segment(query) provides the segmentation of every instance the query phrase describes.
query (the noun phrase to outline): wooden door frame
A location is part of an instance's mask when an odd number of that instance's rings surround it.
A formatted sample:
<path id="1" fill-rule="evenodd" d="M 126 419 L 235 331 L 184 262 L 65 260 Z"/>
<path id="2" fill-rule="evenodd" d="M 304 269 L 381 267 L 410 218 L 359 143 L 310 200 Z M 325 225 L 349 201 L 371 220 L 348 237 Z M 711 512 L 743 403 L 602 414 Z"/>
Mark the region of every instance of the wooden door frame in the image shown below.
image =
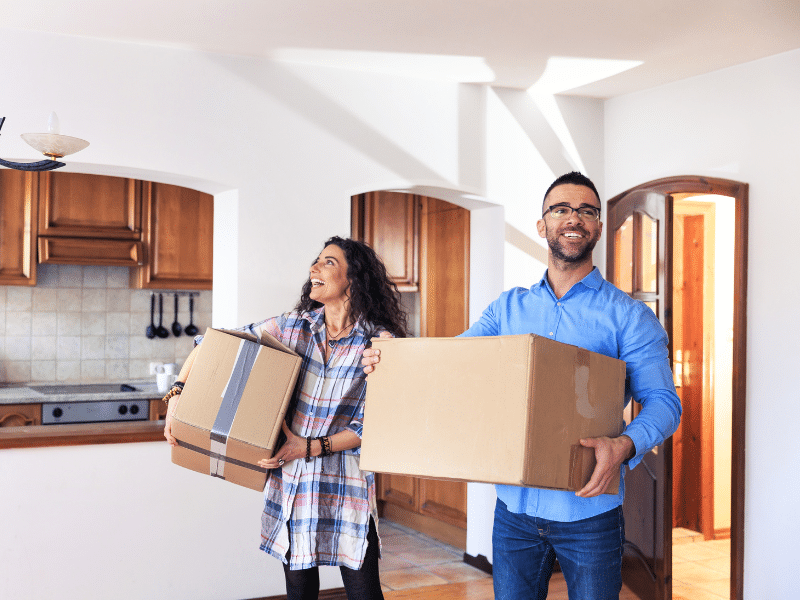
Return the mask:
<path id="1" fill-rule="evenodd" d="M 732 413 L 731 500 L 731 549 L 730 600 L 743 600 L 744 517 L 745 483 L 745 444 L 746 388 L 747 294 L 748 218 L 749 184 L 723 179 L 698 176 L 678 176 L 659 179 L 634 187 L 618 197 L 637 191 L 652 190 L 669 195 L 681 193 L 723 195 L 733 198 L 735 202 L 733 348 L 732 383 Z"/>

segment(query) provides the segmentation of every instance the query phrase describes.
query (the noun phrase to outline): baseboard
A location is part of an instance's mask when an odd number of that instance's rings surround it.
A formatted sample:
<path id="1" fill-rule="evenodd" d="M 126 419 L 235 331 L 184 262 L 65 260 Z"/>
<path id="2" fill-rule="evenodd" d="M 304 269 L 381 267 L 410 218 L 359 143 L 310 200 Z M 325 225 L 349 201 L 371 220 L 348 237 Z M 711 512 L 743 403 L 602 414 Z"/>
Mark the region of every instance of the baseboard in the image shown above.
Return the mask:
<path id="1" fill-rule="evenodd" d="M 492 565 L 485 556 L 480 554 L 476 556 L 469 555 L 465 552 L 463 556 L 463 562 L 488 574 L 493 575 L 493 569 Z"/>
<path id="2" fill-rule="evenodd" d="M 347 600 L 347 596 L 343 587 L 339 588 L 320 590 L 318 598 L 321 600 Z M 254 598 L 247 600 L 286 600 L 287 596 L 285 595 L 278 595 L 266 597 Z"/>
<path id="3" fill-rule="evenodd" d="M 731 539 L 731 527 L 715 529 L 714 534 L 714 539 L 717 540 Z"/>

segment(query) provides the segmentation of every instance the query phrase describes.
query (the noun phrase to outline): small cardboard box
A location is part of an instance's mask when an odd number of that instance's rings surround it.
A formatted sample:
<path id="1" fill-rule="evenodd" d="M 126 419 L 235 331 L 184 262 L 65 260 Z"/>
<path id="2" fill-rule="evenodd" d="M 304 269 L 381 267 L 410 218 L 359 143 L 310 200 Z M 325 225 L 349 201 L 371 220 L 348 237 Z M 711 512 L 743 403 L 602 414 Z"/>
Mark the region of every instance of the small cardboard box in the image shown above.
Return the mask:
<path id="1" fill-rule="evenodd" d="M 425 477 L 529 486 L 573 491 L 583 488 L 595 466 L 594 449 L 579 446 L 580 438 L 619 435 L 623 429 L 625 362 L 532 334 L 521 335 L 469 338 L 373 339 L 373 343 L 381 352 L 381 362 L 368 379 L 360 466 L 367 471 Z M 618 476 L 606 493 L 618 493 Z"/>
<path id="2" fill-rule="evenodd" d="M 266 470 L 258 466 L 258 460 L 272 456 L 281 431 L 281 424 L 289 404 L 300 368 L 302 358 L 265 332 L 260 340 L 246 333 L 208 329 L 196 357 L 175 411 L 171 432 L 180 444 L 172 448 L 172 462 L 178 465 L 259 491 L 263 490 L 266 482 Z"/>

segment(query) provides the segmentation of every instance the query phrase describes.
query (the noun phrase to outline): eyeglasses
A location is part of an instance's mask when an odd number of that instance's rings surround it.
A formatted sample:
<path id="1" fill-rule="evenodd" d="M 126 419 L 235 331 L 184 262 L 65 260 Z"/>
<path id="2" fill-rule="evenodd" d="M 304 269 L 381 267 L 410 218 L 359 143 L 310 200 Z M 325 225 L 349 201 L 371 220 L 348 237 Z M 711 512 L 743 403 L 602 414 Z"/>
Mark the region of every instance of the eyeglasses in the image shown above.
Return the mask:
<path id="1" fill-rule="evenodd" d="M 549 212 L 552 218 L 556 220 L 565 220 L 571 217 L 572 213 L 576 212 L 582 221 L 597 221 L 600 216 L 600 211 L 598 208 L 586 205 L 576 208 L 563 204 L 558 204 L 548 208 L 543 212 L 543 216 Z"/>

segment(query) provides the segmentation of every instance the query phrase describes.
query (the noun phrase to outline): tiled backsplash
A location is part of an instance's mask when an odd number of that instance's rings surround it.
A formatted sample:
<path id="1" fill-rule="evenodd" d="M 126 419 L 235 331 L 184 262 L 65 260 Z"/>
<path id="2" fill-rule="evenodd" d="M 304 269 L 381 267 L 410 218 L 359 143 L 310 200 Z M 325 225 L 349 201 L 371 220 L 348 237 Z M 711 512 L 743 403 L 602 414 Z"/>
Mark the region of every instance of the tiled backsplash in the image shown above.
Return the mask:
<path id="1" fill-rule="evenodd" d="M 129 289 L 129 269 L 124 267 L 53 265 L 37 265 L 37 287 L 0 286 L 0 380 L 7 382 L 44 382 L 67 381 L 77 382 L 120 381 L 150 378 L 149 362 L 175 362 L 181 365 L 193 347 L 192 338 L 186 336 L 148 339 L 144 333 L 150 322 L 150 290 Z M 211 323 L 212 291 L 204 291 L 195 296 L 194 323 L 202 333 Z M 170 330 L 174 317 L 174 296 L 167 292 L 164 296 L 163 326 Z M 189 299 L 183 295 L 179 300 L 178 322 L 184 327 L 189 324 Z M 154 321 L 158 324 L 158 301 Z"/>

